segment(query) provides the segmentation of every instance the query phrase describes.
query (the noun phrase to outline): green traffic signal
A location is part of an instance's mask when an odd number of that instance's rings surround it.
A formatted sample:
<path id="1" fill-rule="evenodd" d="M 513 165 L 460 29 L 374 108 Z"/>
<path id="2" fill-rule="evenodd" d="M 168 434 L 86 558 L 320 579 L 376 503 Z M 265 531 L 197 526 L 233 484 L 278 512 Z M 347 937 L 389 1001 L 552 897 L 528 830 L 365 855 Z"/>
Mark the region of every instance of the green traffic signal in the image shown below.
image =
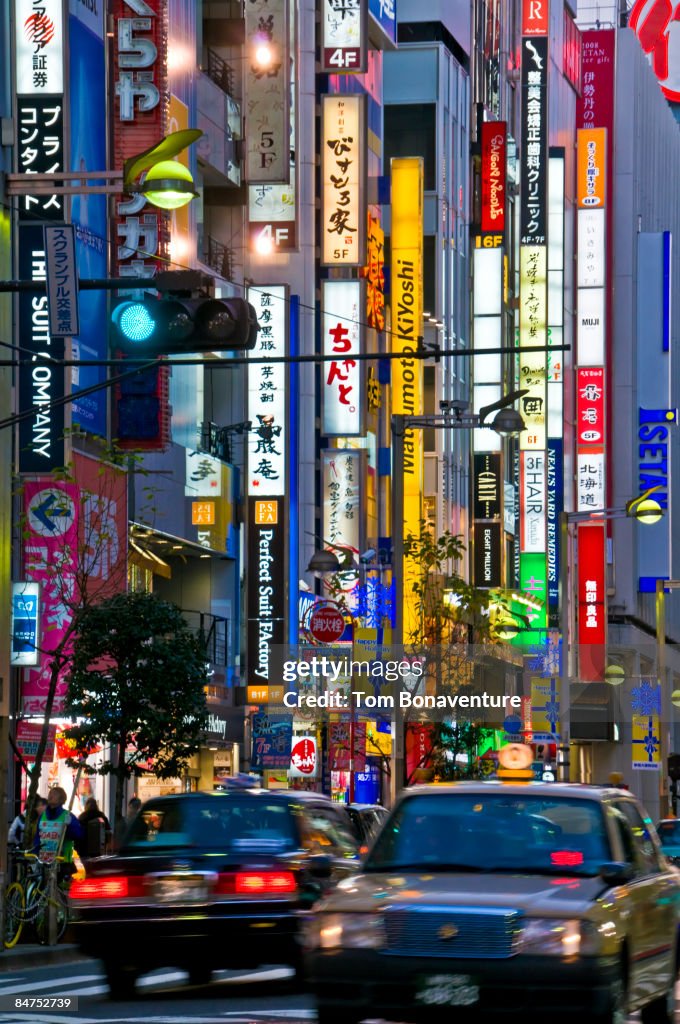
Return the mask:
<path id="1" fill-rule="evenodd" d="M 255 310 L 251 304 L 240 298 L 207 299 L 147 298 L 136 301 L 129 300 L 119 303 L 112 312 L 113 346 L 126 353 L 142 355 L 252 349 L 256 344 L 259 327 Z"/>

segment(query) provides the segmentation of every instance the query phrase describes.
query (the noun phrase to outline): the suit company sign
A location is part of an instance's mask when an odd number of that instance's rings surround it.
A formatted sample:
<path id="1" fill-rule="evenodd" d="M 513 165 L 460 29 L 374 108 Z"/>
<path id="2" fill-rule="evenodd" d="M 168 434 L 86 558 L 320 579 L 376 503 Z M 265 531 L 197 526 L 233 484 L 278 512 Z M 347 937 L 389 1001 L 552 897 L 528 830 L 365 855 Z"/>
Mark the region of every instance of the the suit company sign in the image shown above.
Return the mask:
<path id="1" fill-rule="evenodd" d="M 248 662 L 247 683 L 251 685 L 277 683 L 275 649 L 285 643 L 284 528 L 283 503 L 275 498 L 261 499 L 249 498 L 248 561 L 249 570 L 247 590 L 248 624 Z"/>

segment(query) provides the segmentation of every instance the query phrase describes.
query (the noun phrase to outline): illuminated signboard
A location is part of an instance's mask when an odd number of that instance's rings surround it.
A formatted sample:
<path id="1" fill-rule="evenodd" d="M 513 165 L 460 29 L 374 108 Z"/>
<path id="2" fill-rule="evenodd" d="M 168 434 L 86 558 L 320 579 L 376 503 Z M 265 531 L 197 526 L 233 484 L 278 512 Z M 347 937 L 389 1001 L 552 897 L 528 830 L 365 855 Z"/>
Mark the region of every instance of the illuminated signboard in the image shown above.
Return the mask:
<path id="1" fill-rule="evenodd" d="M 392 351 L 403 354 L 404 358 L 392 360 L 392 413 L 409 416 L 423 413 L 423 374 L 422 361 L 408 357 L 417 349 L 422 328 L 423 308 L 423 159 L 418 157 L 391 159 L 392 192 L 391 279 L 393 319 L 392 324 Z M 403 466 L 392 466 L 392 473 L 404 473 L 404 535 L 411 533 L 418 537 L 421 528 L 423 492 L 424 458 L 422 431 L 407 427 L 404 432 L 403 444 L 404 456 Z M 420 613 L 409 583 L 419 570 L 405 557 L 403 571 L 404 615 L 404 636 L 410 636 L 416 626 Z"/>
<path id="2" fill-rule="evenodd" d="M 281 682 L 282 646 L 285 642 L 285 577 L 283 569 L 285 562 L 285 517 L 278 501 L 264 503 L 251 496 L 248 500 L 248 570 L 246 584 L 247 626 L 247 660 L 246 685 L 265 685 Z"/>
<path id="3" fill-rule="evenodd" d="M 606 157 L 607 135 L 606 128 L 589 128 L 577 130 L 577 203 L 580 208 L 590 208 L 603 207 L 605 203 L 606 183 Z"/>
<path id="4" fill-rule="evenodd" d="M 520 550 L 526 553 L 546 552 L 546 451 L 530 452 L 520 452 Z"/>
<path id="5" fill-rule="evenodd" d="M 245 172 L 246 180 L 251 184 L 259 183 L 288 182 L 290 165 L 289 79 L 289 19 L 288 0 L 250 0 L 245 6 L 245 108 L 248 120 Z"/>
<path id="6" fill-rule="evenodd" d="M 522 245 L 545 245 L 547 234 L 548 113 L 547 91 L 548 73 L 548 38 L 523 39 L 522 50 L 522 130 L 524 142 L 521 163 L 520 241 Z"/>
<path id="7" fill-rule="evenodd" d="M 600 447 L 600 450 L 593 450 L 579 451 L 577 457 L 577 478 L 576 482 L 577 498 L 577 511 L 594 511 L 605 507 L 605 471 L 604 452 Z"/>
<path id="8" fill-rule="evenodd" d="M 20 94 L 37 94 L 52 95 L 63 93 L 63 33 L 62 0 L 15 0 L 16 58 L 16 91 Z"/>
<path id="9" fill-rule="evenodd" d="M 366 162 L 365 121 L 365 96 L 341 94 L 322 96 L 321 139 L 321 232 L 322 236 L 321 263 L 326 266 L 364 266 L 366 249 L 366 214 L 365 171 Z"/>
<path id="10" fill-rule="evenodd" d="M 585 681 L 593 681 L 603 678 L 605 659 L 606 628 L 605 537 L 604 524 L 578 524 L 578 618 L 579 670 L 580 678 Z"/>
<path id="11" fill-rule="evenodd" d="M 661 488 L 651 496 L 663 508 L 668 508 L 670 472 L 670 427 L 678 422 L 677 409 L 651 409 L 638 408 L 638 453 L 639 491 L 642 493 L 652 487 Z"/>
<path id="12" fill-rule="evenodd" d="M 473 515 L 475 520 L 487 519 L 497 519 L 502 517 L 503 497 L 503 478 L 501 458 L 501 453 L 475 453 L 473 457 Z"/>
<path id="13" fill-rule="evenodd" d="M 367 68 L 367 20 L 368 0 L 321 0 L 321 71 L 333 73 L 344 72 L 365 72 Z"/>
<path id="14" fill-rule="evenodd" d="M 352 358 L 363 351 L 363 326 L 365 303 L 363 282 L 359 281 L 343 281 L 334 280 L 322 282 L 322 346 L 324 355 L 334 355 L 335 359 L 322 363 L 323 385 L 323 402 L 322 433 L 328 436 L 360 436 L 363 432 L 363 363 Z"/>
<path id="15" fill-rule="evenodd" d="M 547 35 L 549 26 L 549 4 L 548 0 L 522 0 L 522 36 L 543 36 Z"/>
<path id="16" fill-rule="evenodd" d="M 506 164 L 506 123 L 490 121 L 482 123 L 481 136 L 481 229 L 483 233 L 505 233 Z"/>
<path id="17" fill-rule="evenodd" d="M 578 209 L 578 216 L 577 283 L 579 288 L 603 288 L 605 281 L 605 209 Z"/>
<path id="18" fill-rule="evenodd" d="M 592 366 L 604 365 L 605 357 L 605 290 L 601 288 L 578 288 L 577 338 L 578 360 L 579 365 Z"/>
<path id="19" fill-rule="evenodd" d="M 357 556 L 361 550 L 361 498 L 363 491 L 363 484 L 365 452 L 356 450 L 324 449 L 322 453 L 322 493 L 323 537 L 342 562 L 342 554 L 336 549 L 344 549 Z"/>
<path id="20" fill-rule="evenodd" d="M 500 348 L 502 341 L 502 295 L 504 250 L 495 248 L 475 248 L 473 255 L 473 306 L 474 310 L 473 327 L 474 356 L 473 361 L 473 403 L 474 411 L 499 400 L 502 396 L 502 362 L 500 353 L 487 351 Z M 499 450 L 501 446 L 500 436 L 491 430 L 476 428 L 473 433 L 474 451 L 481 452 Z"/>
<path id="21" fill-rule="evenodd" d="M 501 522 L 475 522 L 473 526 L 473 583 L 476 587 L 489 589 L 502 587 L 503 583 L 503 531 Z"/>
<path id="22" fill-rule="evenodd" d="M 367 263 L 361 272 L 361 276 L 366 279 L 366 318 L 368 326 L 380 331 L 385 329 L 385 315 L 384 232 L 378 219 L 373 217 L 369 212 L 367 216 Z"/>
<path id="23" fill-rule="evenodd" d="M 520 246 L 520 326 L 519 387 L 529 392 L 520 399 L 521 412 L 527 427 L 520 435 L 520 448 L 524 450 L 544 450 L 546 446 L 546 408 L 547 352 L 522 352 L 522 348 L 543 345 L 547 340 L 547 250 L 545 246 Z"/>
<path id="24" fill-rule="evenodd" d="M 12 583 L 12 606 L 11 631 L 10 664 L 16 666 L 36 666 L 39 662 L 39 655 L 37 649 L 40 633 L 40 586 L 38 582 L 25 581 Z"/>
<path id="25" fill-rule="evenodd" d="M 295 167 L 291 163 L 289 184 L 257 185 L 249 186 L 249 202 L 248 213 L 250 242 L 255 251 L 263 253 L 295 250 L 297 245 L 296 197 L 295 188 Z"/>
<path id="26" fill-rule="evenodd" d="M 251 423 L 248 445 L 248 494 L 252 496 L 263 495 L 283 495 L 285 491 L 286 445 L 286 372 L 284 363 L 254 362 L 248 367 L 248 419 Z M 269 359 L 286 357 L 287 351 L 288 302 L 286 286 L 262 286 L 248 288 L 248 301 L 254 306 L 260 326 L 256 346 L 249 355 L 254 359 Z"/>
<path id="27" fill-rule="evenodd" d="M 578 367 L 577 372 L 577 419 L 576 426 L 577 442 L 578 446 L 604 445 L 605 436 L 604 369 Z"/>

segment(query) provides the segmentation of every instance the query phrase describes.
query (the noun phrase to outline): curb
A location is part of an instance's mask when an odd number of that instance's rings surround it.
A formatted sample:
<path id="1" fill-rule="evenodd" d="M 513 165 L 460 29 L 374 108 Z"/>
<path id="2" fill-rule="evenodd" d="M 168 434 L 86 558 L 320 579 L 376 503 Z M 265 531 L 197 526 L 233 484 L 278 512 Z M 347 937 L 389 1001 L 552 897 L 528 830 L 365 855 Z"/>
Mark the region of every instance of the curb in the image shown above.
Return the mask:
<path id="1" fill-rule="evenodd" d="M 0 955 L 0 974 L 14 971 L 18 969 L 48 966 L 56 964 L 62 964 L 89 959 L 86 955 L 82 953 L 77 945 L 65 943 L 53 947 L 36 944 L 19 945 L 11 950 L 1 950 Z"/>

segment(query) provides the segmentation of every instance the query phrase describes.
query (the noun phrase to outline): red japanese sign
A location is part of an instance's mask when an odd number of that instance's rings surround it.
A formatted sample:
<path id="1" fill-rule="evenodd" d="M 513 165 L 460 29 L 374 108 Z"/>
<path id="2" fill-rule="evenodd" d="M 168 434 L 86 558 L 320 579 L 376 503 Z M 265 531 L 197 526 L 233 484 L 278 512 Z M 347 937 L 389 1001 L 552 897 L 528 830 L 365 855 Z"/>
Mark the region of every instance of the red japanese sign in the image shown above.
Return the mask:
<path id="1" fill-rule="evenodd" d="M 606 657 L 606 621 L 607 613 L 605 548 L 606 540 L 604 523 L 591 524 L 579 524 L 578 529 L 578 628 L 579 678 L 583 681 L 603 681 Z"/>
<path id="2" fill-rule="evenodd" d="M 329 768 L 334 771 L 347 771 L 350 767 L 350 738 L 352 734 L 351 723 L 346 720 L 329 723 Z M 362 772 L 366 770 L 366 732 L 367 728 L 365 722 L 355 722 L 353 727 L 354 739 L 354 772 Z"/>
<path id="3" fill-rule="evenodd" d="M 27 761 L 34 761 L 42 734 L 42 723 L 36 723 L 24 721 L 20 721 L 17 725 L 15 741 L 17 747 Z M 49 726 L 48 732 L 47 743 L 44 754 L 44 762 L 53 761 L 55 744 L 56 726 Z"/>
<path id="4" fill-rule="evenodd" d="M 577 99 L 577 128 L 603 127 L 611 129 L 613 125 L 616 32 L 612 29 L 583 32 L 581 41 L 582 45 L 581 50 L 582 92 Z M 609 131 L 609 137 L 613 137 L 613 132 Z"/>
<path id="5" fill-rule="evenodd" d="M 663 93 L 670 102 L 680 103 L 680 60 L 678 54 L 678 40 L 680 36 L 680 3 L 669 0 L 636 0 L 630 14 L 628 25 L 636 34 L 643 50 L 648 56 Z"/>
<path id="6" fill-rule="evenodd" d="M 577 440 L 579 445 L 592 446 L 592 445 L 603 446 L 605 439 L 605 375 L 604 368 L 579 367 L 577 371 Z"/>
<path id="7" fill-rule="evenodd" d="M 325 356 L 331 357 L 324 362 L 323 417 L 322 432 L 328 436 L 355 436 L 361 434 L 363 417 L 363 375 L 362 364 L 352 357 L 363 352 L 363 327 L 365 302 L 363 281 L 323 281 L 323 351 Z"/>
<path id="8" fill-rule="evenodd" d="M 318 768 L 316 738 L 309 736 L 305 736 L 294 741 L 291 750 L 291 761 L 289 771 L 290 775 L 311 778 L 316 776 Z"/>
<path id="9" fill-rule="evenodd" d="M 340 639 L 345 629 L 345 620 L 339 608 L 334 604 L 327 602 L 314 607 L 310 615 L 308 627 L 311 634 L 319 643 L 332 644 Z"/>
<path id="10" fill-rule="evenodd" d="M 433 748 L 434 724 L 427 723 L 408 722 L 406 728 L 405 748 L 406 758 L 406 774 L 407 784 L 431 781 L 433 777 L 433 770 L 429 759 Z"/>
<path id="11" fill-rule="evenodd" d="M 523 0 L 522 9 L 522 36 L 547 36 L 549 28 L 549 0 Z"/>
<path id="12" fill-rule="evenodd" d="M 481 168 L 481 229 L 483 233 L 503 234 L 505 227 L 506 165 L 506 122 L 483 122 L 481 132 L 482 163 Z"/>

